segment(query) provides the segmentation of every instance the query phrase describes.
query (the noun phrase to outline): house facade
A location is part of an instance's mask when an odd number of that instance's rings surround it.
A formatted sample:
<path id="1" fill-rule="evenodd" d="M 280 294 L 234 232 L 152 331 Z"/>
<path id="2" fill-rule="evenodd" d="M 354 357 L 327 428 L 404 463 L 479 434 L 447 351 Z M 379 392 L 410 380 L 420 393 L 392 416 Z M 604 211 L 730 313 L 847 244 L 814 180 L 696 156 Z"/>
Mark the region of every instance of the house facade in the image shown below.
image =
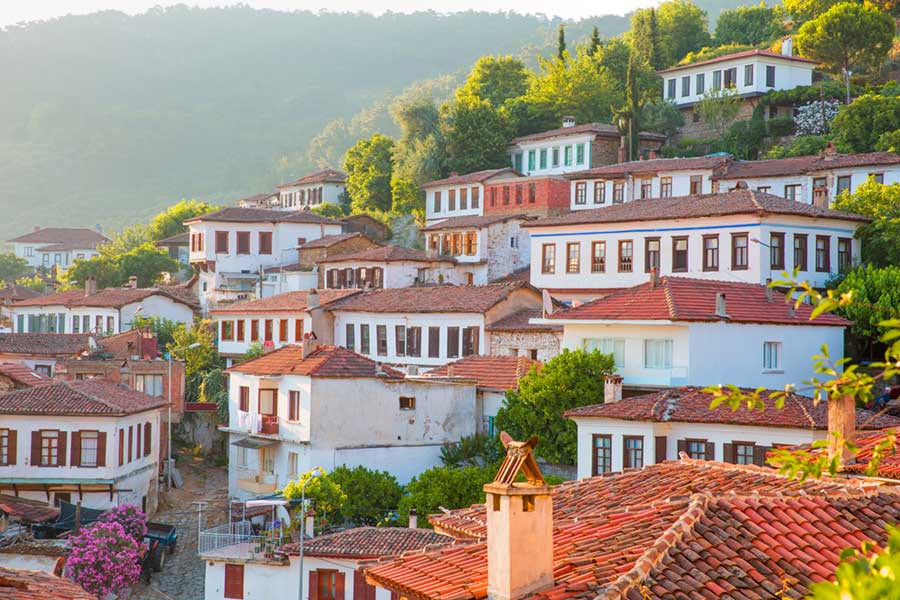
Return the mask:
<path id="1" fill-rule="evenodd" d="M 569 182 L 561 176 L 522 177 L 517 173 L 507 173 L 490 178 L 485 182 L 483 214 L 490 216 L 504 214 L 509 215 L 522 214 L 534 217 L 554 216 L 568 211 L 570 202 Z"/>
<path id="2" fill-rule="evenodd" d="M 297 260 L 294 264 L 276 266 L 265 269 L 265 276 L 261 285 L 262 297 L 293 291 L 307 290 L 311 288 L 322 288 L 325 284 L 324 271 L 319 267 L 320 263 L 330 258 L 379 247 L 380 243 L 375 242 L 359 232 L 352 232 L 326 236 L 310 241 L 297 248 Z"/>
<path id="3" fill-rule="evenodd" d="M 366 289 L 411 287 L 417 285 L 431 285 L 440 284 L 463 285 L 468 283 L 466 267 L 460 267 L 454 258 L 411 248 L 395 246 L 385 246 L 331 257 L 320 262 L 319 268 L 327 289 Z"/>
<path id="4" fill-rule="evenodd" d="M 377 465 L 404 482 L 422 471 L 439 463 L 442 443 L 455 441 L 476 431 L 475 386 L 471 382 L 407 379 L 399 372 L 342 347 L 320 346 L 308 354 L 299 346 L 288 346 L 229 369 L 229 455 L 229 495 L 240 498 L 273 492 L 317 465 L 329 471 L 337 466 Z"/>
<path id="5" fill-rule="evenodd" d="M 101 380 L 54 383 L 0 394 L 0 412 L 2 419 L 0 430 L 0 492 L 53 503 L 59 501 L 80 502 L 88 508 L 105 509 L 124 504 L 135 504 L 151 514 L 156 511 L 159 462 L 160 412 L 167 402 L 116 384 Z"/>
<path id="6" fill-rule="evenodd" d="M 278 186 L 278 200 L 281 210 L 306 210 L 327 203 L 338 205 L 345 190 L 346 173 L 338 170 L 328 168 L 305 176 L 293 182 Z"/>
<path id="7" fill-rule="evenodd" d="M 486 327 L 489 340 L 489 353 L 493 355 L 501 355 L 517 357 L 526 357 L 535 361 L 546 362 L 560 353 L 563 334 L 563 326 L 547 323 L 532 323 L 543 316 L 542 308 L 525 308 L 495 321 Z"/>
<path id="8" fill-rule="evenodd" d="M 32 232 L 7 240 L 13 253 L 18 257 L 25 259 L 30 267 L 36 269 L 40 267 L 47 269 L 53 268 L 64 269 L 70 266 L 78 259 L 88 259 L 98 255 L 97 247 L 110 240 L 98 229 L 78 228 L 35 227 Z"/>
<path id="9" fill-rule="evenodd" d="M 441 220 L 453 217 L 474 216 L 484 215 L 483 203 L 485 183 L 495 177 L 518 178 L 522 175 L 510 168 L 499 168 L 479 171 L 463 175 L 452 173 L 449 177 L 425 183 L 422 187 L 426 194 L 426 224 L 431 225 Z"/>

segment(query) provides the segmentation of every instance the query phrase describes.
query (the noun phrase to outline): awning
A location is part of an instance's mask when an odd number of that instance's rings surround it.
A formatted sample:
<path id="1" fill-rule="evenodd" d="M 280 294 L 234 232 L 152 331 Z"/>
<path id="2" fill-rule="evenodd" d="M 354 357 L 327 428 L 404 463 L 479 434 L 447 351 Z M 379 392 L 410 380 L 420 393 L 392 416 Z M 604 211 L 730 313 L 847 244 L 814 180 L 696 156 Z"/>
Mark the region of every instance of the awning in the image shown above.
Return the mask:
<path id="1" fill-rule="evenodd" d="M 264 439 L 252 438 L 247 437 L 231 443 L 231 445 L 244 448 L 255 449 L 272 445 L 277 443 L 277 441 Z"/>

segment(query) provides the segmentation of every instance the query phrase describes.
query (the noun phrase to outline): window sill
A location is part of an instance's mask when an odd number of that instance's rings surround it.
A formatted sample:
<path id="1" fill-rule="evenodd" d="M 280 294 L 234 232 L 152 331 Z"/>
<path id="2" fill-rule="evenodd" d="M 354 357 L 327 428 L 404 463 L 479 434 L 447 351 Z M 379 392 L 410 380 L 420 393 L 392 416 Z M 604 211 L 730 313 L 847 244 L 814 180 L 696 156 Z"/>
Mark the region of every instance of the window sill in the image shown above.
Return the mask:
<path id="1" fill-rule="evenodd" d="M 763 369 L 761 374 L 784 374 L 784 370 L 780 369 Z"/>

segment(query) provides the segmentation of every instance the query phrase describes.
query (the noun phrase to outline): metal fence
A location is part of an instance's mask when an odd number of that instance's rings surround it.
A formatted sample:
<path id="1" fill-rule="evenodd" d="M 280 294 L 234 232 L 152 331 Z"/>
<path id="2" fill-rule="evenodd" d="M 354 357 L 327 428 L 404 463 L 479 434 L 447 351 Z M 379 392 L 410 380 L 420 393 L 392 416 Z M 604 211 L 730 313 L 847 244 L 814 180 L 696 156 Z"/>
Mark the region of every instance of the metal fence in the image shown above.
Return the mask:
<path id="1" fill-rule="evenodd" d="M 265 541 L 265 536 L 254 535 L 249 521 L 240 521 L 233 523 L 225 524 L 199 532 L 198 551 L 199 555 L 214 553 L 225 556 L 229 552 L 222 552 L 224 548 L 233 547 L 236 557 L 247 553 L 246 547 L 241 544 L 259 544 Z"/>

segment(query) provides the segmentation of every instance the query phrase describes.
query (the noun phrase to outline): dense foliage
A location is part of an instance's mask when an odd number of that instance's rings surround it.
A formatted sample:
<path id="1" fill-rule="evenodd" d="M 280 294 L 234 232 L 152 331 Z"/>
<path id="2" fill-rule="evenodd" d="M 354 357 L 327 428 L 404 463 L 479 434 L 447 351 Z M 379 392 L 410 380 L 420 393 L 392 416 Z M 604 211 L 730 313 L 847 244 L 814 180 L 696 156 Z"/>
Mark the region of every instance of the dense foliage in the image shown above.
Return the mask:
<path id="1" fill-rule="evenodd" d="M 878 340 L 885 332 L 885 327 L 880 324 L 895 317 L 900 306 L 900 266 L 890 265 L 880 268 L 870 264 L 855 268 L 846 274 L 836 289 L 839 294 L 852 293 L 853 302 L 837 312 L 854 323 L 850 328 L 855 348 L 856 354 L 866 359 L 873 358 L 872 350 Z"/>
<path id="2" fill-rule="evenodd" d="M 882 185 L 871 181 L 861 184 L 853 194 L 843 194 L 835 199 L 834 209 L 855 213 L 868 217 L 873 220 L 861 226 L 857 231 L 856 236 L 862 244 L 862 262 L 878 266 L 900 265 L 900 184 Z"/>
<path id="3" fill-rule="evenodd" d="M 495 473 L 491 468 L 470 466 L 458 468 L 436 467 L 427 470 L 412 479 L 407 485 L 407 495 L 402 498 L 399 507 L 399 516 L 402 522 L 406 522 L 409 509 L 414 508 L 420 516 L 439 512 L 442 507 L 447 509 L 462 508 L 472 504 L 484 502 L 483 485 L 493 480 Z"/>
<path id="4" fill-rule="evenodd" d="M 115 521 L 109 522 L 97 521 L 69 537 L 69 552 L 66 562 L 66 575 L 82 586 L 85 590 L 102 598 L 110 594 L 117 597 L 127 591 L 139 579 L 141 568 L 139 562 L 140 556 L 139 541 L 132 537 L 123 525 Z"/>
<path id="5" fill-rule="evenodd" d="M 300 500 L 303 496 L 303 486 L 306 482 L 305 497 L 315 512 L 315 523 L 317 528 L 325 528 L 339 522 L 339 512 L 349 498 L 334 478 L 329 473 L 322 473 L 316 477 L 312 477 L 313 470 L 302 474 L 295 480 L 289 482 L 282 491 L 284 498 L 291 500 Z"/>
<path id="6" fill-rule="evenodd" d="M 14 253 L 10 252 L 0 254 L 0 288 L 3 281 L 18 279 L 27 275 L 32 271 L 25 259 L 17 257 Z"/>
<path id="7" fill-rule="evenodd" d="M 783 21 L 777 8 L 766 6 L 763 2 L 754 6 L 741 6 L 734 9 L 723 11 L 716 22 L 715 35 L 715 40 L 718 45 L 741 44 L 753 46 L 778 38 L 785 32 Z"/>
<path id="8" fill-rule="evenodd" d="M 358 525 L 376 525 L 384 523 L 399 506 L 404 490 L 393 475 L 385 471 L 370 470 L 361 465 L 352 468 L 343 465 L 336 468 L 328 475 L 347 497 L 339 509 L 339 517 L 343 522 Z"/>

